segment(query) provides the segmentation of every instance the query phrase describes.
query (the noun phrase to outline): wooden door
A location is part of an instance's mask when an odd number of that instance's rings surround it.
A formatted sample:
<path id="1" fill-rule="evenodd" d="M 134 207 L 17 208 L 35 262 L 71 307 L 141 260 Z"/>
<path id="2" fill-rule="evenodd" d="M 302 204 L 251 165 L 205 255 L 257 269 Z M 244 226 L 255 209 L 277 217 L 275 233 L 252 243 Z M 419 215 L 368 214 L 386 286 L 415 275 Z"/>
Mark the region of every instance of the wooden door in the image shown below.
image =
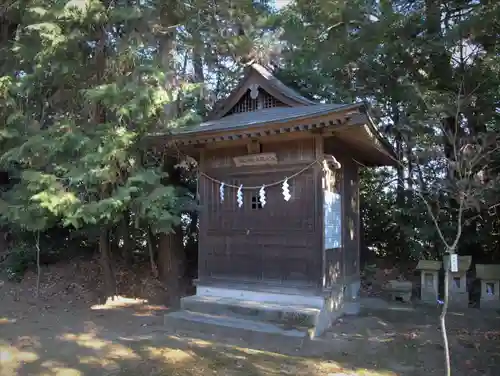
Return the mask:
<path id="1" fill-rule="evenodd" d="M 223 202 L 213 199 L 209 209 L 206 245 L 207 252 L 206 263 L 206 270 L 210 276 L 253 280 L 270 281 L 281 283 L 313 283 L 321 269 L 320 230 L 316 221 L 316 199 L 312 169 L 289 181 L 291 198 L 288 202 L 284 200 L 281 184 L 265 188 L 267 202 L 263 206 L 259 199 L 259 190 L 244 190 L 244 206 L 239 208 L 236 199 L 236 189 L 228 189 Z M 284 175 L 283 171 L 269 174 L 250 174 L 232 177 L 231 185 L 258 186 L 280 180 Z M 209 194 L 213 196 L 219 192 L 215 186 Z"/>

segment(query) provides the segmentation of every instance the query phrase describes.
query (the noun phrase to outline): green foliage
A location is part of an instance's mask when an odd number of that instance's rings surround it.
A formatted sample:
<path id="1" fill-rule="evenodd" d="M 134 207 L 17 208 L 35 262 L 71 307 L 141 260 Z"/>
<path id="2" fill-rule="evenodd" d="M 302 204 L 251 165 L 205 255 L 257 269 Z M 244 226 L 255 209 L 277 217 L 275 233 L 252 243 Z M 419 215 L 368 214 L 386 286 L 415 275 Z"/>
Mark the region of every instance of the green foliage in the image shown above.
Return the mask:
<path id="1" fill-rule="evenodd" d="M 174 102 L 180 92 L 188 92 L 194 89 L 192 84 L 181 85 L 174 90 L 166 91 L 164 84 L 166 78 L 160 62 L 147 52 L 153 42 L 134 32 L 134 25 L 142 25 L 150 14 L 148 8 L 114 6 L 106 7 L 102 1 L 92 0 L 79 7 L 78 2 L 54 2 L 49 8 L 46 1 L 33 1 L 25 11 L 21 31 L 12 48 L 15 58 L 24 69 L 22 73 L 14 76 L 5 76 L 0 79 L 1 117 L 6 119 L 3 132 L 5 143 L 0 159 L 1 168 L 17 171 L 17 184 L 3 195 L 3 222 L 32 231 L 45 230 L 59 224 L 77 229 L 87 226 L 112 226 L 120 221 L 124 212 L 132 211 L 138 221 L 151 224 L 156 232 L 169 232 L 173 226 L 178 224 L 187 199 L 177 188 L 163 184 L 167 177 L 160 165 L 150 167 L 142 165 L 146 136 L 157 129 L 183 125 L 196 119 L 191 113 L 171 119 L 164 119 L 164 106 Z M 108 32 L 113 25 L 123 25 L 121 34 L 111 36 Z"/>
<path id="2" fill-rule="evenodd" d="M 182 177 L 174 185 L 162 166 L 177 164 L 158 154 L 152 164 L 146 155 L 151 142 L 146 135 L 199 122 L 198 112 L 204 113 L 208 101 L 199 79 L 193 81 L 179 63 L 178 57 L 186 56 L 195 45 L 203 62 L 222 73 L 216 78 L 226 80 L 225 72 L 232 71 L 239 73 L 240 69 L 224 68 L 220 62 L 225 58 L 237 58 L 253 48 L 237 31 L 244 29 L 259 35 L 252 27 L 252 20 L 261 19 L 263 23 L 270 8 L 266 5 L 256 6 L 250 1 L 235 6 L 229 2 L 213 8 L 211 4 L 195 0 L 184 2 L 173 1 L 153 2 L 88 0 L 78 1 L 33 0 L 11 3 L 3 13 L 6 32 L 0 38 L 0 168 L 8 171 L 12 180 L 1 195 L 1 222 L 19 237 L 26 231 L 45 232 L 63 226 L 85 236 L 93 246 L 103 227 L 111 232 L 111 241 L 119 242 L 119 229 L 124 224 L 129 228 L 134 227 L 135 244 L 143 244 L 146 232 L 168 233 L 181 222 L 181 213 L 195 211 L 193 178 Z"/>
<path id="3" fill-rule="evenodd" d="M 486 3 L 449 2 L 445 5 L 434 2 L 382 1 L 298 1 L 281 13 L 281 24 L 285 31 L 283 64 L 278 76 L 295 85 L 302 93 L 320 100 L 343 102 L 362 100 L 372 105 L 372 113 L 381 125 L 381 131 L 390 137 L 402 164 L 392 173 L 384 169 L 363 172 L 362 189 L 362 212 L 366 245 L 384 254 L 402 258 L 413 257 L 439 257 L 446 249 L 429 215 L 428 203 L 446 241 L 451 242 L 457 232 L 459 216 L 463 217 L 463 233 L 459 247 L 460 252 L 495 255 L 498 239 L 490 230 L 498 218 L 488 214 L 488 208 L 497 203 L 496 174 L 488 174 L 488 184 L 478 183 L 475 174 L 485 168 L 490 172 L 490 153 L 497 147 L 491 141 L 498 131 L 499 77 L 498 43 L 493 41 L 491 35 L 498 35 L 498 5 Z M 461 200 L 466 212 L 459 211 Z M 484 143 L 486 133 L 490 140 Z M 467 153 L 468 148 L 476 151 Z"/>
<path id="4" fill-rule="evenodd" d="M 7 278 L 10 280 L 19 281 L 23 277 L 25 272 L 36 265 L 36 251 L 31 245 L 23 243 L 10 250 L 10 252 L 6 259 L 0 264 L 0 271 L 6 274 Z"/>
<path id="5" fill-rule="evenodd" d="M 82 259 L 93 254 L 95 246 L 95 239 L 89 239 L 89 227 L 85 234 L 79 233 L 57 226 L 39 234 L 14 228 L 10 230 L 15 230 L 16 238 L 13 244 L 0 258 L 0 273 L 5 274 L 8 278 L 16 280 L 20 279 L 29 270 L 35 271 L 36 267 L 37 249 L 40 249 L 40 263 L 44 265 L 60 262 L 65 262 L 72 259 L 78 258 Z"/>
<path id="6" fill-rule="evenodd" d="M 183 176 L 182 185 L 172 185 L 162 166 L 171 162 L 157 155 L 153 164 L 146 155 L 147 134 L 199 122 L 199 113 L 207 113 L 215 100 L 225 96 L 241 75 L 243 63 L 253 61 L 279 65 L 276 75 L 311 99 L 337 102 L 366 101 L 384 134 L 391 140 L 402 163 L 397 169 L 362 170 L 362 213 L 366 246 L 397 258 L 438 257 L 445 249 L 429 216 L 428 202 L 446 239 L 452 239 L 458 225 L 460 192 L 468 191 L 460 252 L 479 251 L 487 258 L 498 252 L 498 175 L 500 158 L 494 141 L 479 149 L 485 158 L 478 161 L 466 150 L 484 144 L 484 135 L 494 139 L 499 130 L 500 74 L 498 11 L 497 3 L 452 1 L 433 8 L 434 1 L 346 1 L 296 0 L 279 12 L 272 11 L 272 2 L 208 2 L 199 0 L 150 2 L 128 1 L 109 2 L 96 0 L 76 1 L 31 0 L 12 3 L 4 12 L 5 30 L 0 39 L 0 166 L 15 178 L 0 196 L 1 222 L 11 228 L 35 231 L 62 226 L 76 230 L 94 241 L 102 226 L 115 232 L 126 215 L 140 238 L 146 229 L 166 233 L 179 224 L 182 213 L 194 211 L 194 182 Z M 472 173 L 459 176 L 466 168 Z"/>

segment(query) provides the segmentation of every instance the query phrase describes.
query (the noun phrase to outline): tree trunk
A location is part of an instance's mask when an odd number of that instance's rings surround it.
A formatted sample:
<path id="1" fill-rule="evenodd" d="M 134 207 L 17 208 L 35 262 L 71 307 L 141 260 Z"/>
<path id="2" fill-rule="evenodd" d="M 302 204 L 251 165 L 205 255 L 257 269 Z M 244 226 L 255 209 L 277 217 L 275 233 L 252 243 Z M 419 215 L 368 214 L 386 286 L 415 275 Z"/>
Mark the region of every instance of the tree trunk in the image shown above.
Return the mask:
<path id="1" fill-rule="evenodd" d="M 165 283 L 169 291 L 169 302 L 171 306 L 177 306 L 182 293 L 182 277 L 184 276 L 185 258 L 183 240 L 183 234 L 182 227 L 179 225 L 173 227 L 171 232 L 164 234 L 160 234 L 158 242 L 158 267 L 161 280 Z M 165 184 L 176 186 L 181 184 L 181 171 L 175 167 L 178 161 L 173 156 L 168 156 L 165 161 L 164 168 L 167 173 L 168 177 L 165 181 Z"/>
<path id="2" fill-rule="evenodd" d="M 0 12 L 0 50 L 5 49 L 4 51 L 7 51 L 11 44 L 15 42 L 18 27 L 21 18 L 19 13 L 16 11 L 8 11 L 3 9 Z M 4 55 L 6 59 L 9 53 L 2 53 L 2 56 L 0 58 L 0 66 L 3 69 L 0 71 L 0 75 L 7 73 L 11 67 L 4 66 Z M 7 5 L 6 7 L 8 10 L 9 8 Z"/>
<path id="3" fill-rule="evenodd" d="M 175 56 L 176 48 L 175 50 L 176 28 L 179 21 L 175 14 L 175 10 L 177 3 L 176 1 L 165 1 L 163 7 L 160 7 L 160 20 L 162 28 L 164 32 L 158 36 L 159 40 L 159 50 L 161 65 L 166 77 L 164 85 L 167 91 L 171 91 L 174 87 L 176 83 Z M 165 106 L 166 120 L 175 119 L 177 115 L 176 110 L 177 108 L 175 98 L 173 101 Z"/>
<path id="4" fill-rule="evenodd" d="M 405 202 L 405 180 L 404 167 L 401 163 L 396 166 L 397 177 L 396 198 L 396 204 L 399 209 L 403 209 Z M 396 109 L 393 117 L 394 121 L 395 129 L 396 152 L 398 160 L 402 162 L 404 159 L 404 155 L 403 138 L 401 132 L 399 128 L 399 109 Z"/>
<path id="5" fill-rule="evenodd" d="M 111 254 L 109 244 L 110 244 L 109 233 L 109 229 L 104 225 L 100 232 L 99 241 L 100 263 L 103 277 L 104 287 L 104 299 L 115 296 L 116 294 L 116 282 L 112 265 Z"/>
<path id="6" fill-rule="evenodd" d="M 441 50 L 434 50 L 430 52 L 431 73 L 430 78 L 436 80 L 435 89 L 441 93 L 451 92 L 455 91 L 452 68 L 450 62 L 449 52 L 444 48 L 439 47 Z M 451 166 L 456 162 L 456 152 L 459 144 L 460 130 L 455 114 L 457 110 L 449 113 L 443 120 L 443 143 L 445 155 L 449 162 L 448 165 Z M 437 44 L 442 41 L 442 36 L 441 10 L 442 0 L 426 0 L 425 4 L 426 24 L 427 36 L 429 40 Z M 449 346 L 448 342 L 445 322 L 448 303 L 448 268 L 446 268 L 445 275 L 445 300 L 442 312 L 440 316 L 440 320 L 445 356 L 445 366 L 446 370 L 445 375 L 450 376 L 451 372 L 450 367 L 450 363 Z M 453 198 L 449 199 L 450 208 L 458 205 L 457 201 Z M 455 170 L 451 169 L 449 172 L 449 178 L 455 181 Z"/>
<path id="7" fill-rule="evenodd" d="M 194 38 L 193 57 L 194 80 L 198 83 L 204 83 L 203 59 L 203 45 L 198 31 L 196 31 L 193 37 Z"/>
<path id="8" fill-rule="evenodd" d="M 99 242 L 100 260 L 104 284 L 105 299 L 116 295 L 116 281 L 112 265 L 112 261 L 110 247 L 110 227 L 102 223 L 99 238 Z M 95 59 L 96 71 L 95 81 L 96 86 L 102 84 L 105 75 L 106 65 L 106 43 L 108 35 L 107 30 L 110 26 L 106 24 L 102 24 L 98 26 L 99 30 L 99 36 L 96 48 Z M 96 126 L 106 121 L 106 110 L 98 101 L 94 106 L 93 120 Z M 101 200 L 107 198 L 109 194 L 109 186 L 104 183 L 101 187 Z M 105 0 L 104 3 L 107 8 L 109 1 Z"/>
<path id="9" fill-rule="evenodd" d="M 120 234 L 119 238 L 121 238 L 123 242 L 121 250 L 122 257 L 124 261 L 127 266 L 131 266 L 133 263 L 133 240 L 130 235 L 130 213 L 128 210 L 124 213 L 124 217 L 120 224 Z"/>
<path id="10" fill-rule="evenodd" d="M 188 235 L 188 241 L 186 245 L 185 251 L 186 259 L 186 275 L 185 275 L 189 282 L 198 277 L 198 244 L 199 234 L 198 227 L 199 217 L 198 212 L 192 212 L 191 215 L 191 222 L 189 228 L 186 232 L 186 235 Z"/>
<path id="11" fill-rule="evenodd" d="M 203 41 L 201 37 L 200 33 L 196 25 L 192 32 L 193 38 L 193 46 L 192 57 L 193 63 L 194 79 L 195 83 L 200 84 L 200 95 L 199 99 L 197 103 L 198 110 L 200 114 L 205 115 L 207 105 L 205 88 L 204 85 L 205 82 L 203 66 L 203 54 L 204 48 Z"/>
<path id="12" fill-rule="evenodd" d="M 182 231 L 180 226 L 176 226 L 171 233 L 167 234 L 163 233 L 159 234 L 158 241 L 158 266 L 160 279 L 162 280 L 167 287 L 168 295 L 168 301 L 171 307 L 176 308 L 179 306 L 180 299 L 182 296 L 182 274 L 181 255 L 184 251 L 182 244 Z"/>
<path id="13" fill-rule="evenodd" d="M 164 282 L 168 290 L 168 300 L 171 306 L 178 306 L 181 294 L 180 287 L 180 279 L 182 268 L 180 261 L 180 257 L 183 253 L 182 232 L 180 227 L 174 227 L 170 233 L 163 233 L 158 235 L 158 267 L 161 280 Z M 175 55 L 175 51 L 176 25 L 180 22 L 179 16 L 175 14 L 175 9 L 180 5 L 176 1 L 173 0 L 164 2 L 160 10 L 160 20 L 162 28 L 165 32 L 160 36 L 159 47 L 162 67 L 166 76 L 165 86 L 166 90 L 170 91 L 176 86 Z M 163 183 L 170 185 L 178 185 L 180 182 L 180 176 L 178 171 L 174 167 L 177 162 L 176 158 L 170 156 L 167 157 L 166 170 L 169 176 Z M 167 119 L 175 119 L 178 115 L 176 112 L 177 107 L 175 101 L 167 105 L 165 110 Z"/>
<path id="14" fill-rule="evenodd" d="M 414 167 L 413 163 L 414 161 L 412 148 L 413 144 L 411 136 L 408 136 L 408 138 L 406 141 L 406 146 L 407 170 L 407 178 L 406 182 L 407 186 L 406 202 L 406 207 L 413 207 L 413 194 L 412 194 L 414 187 L 414 178 L 413 180 Z"/>
<path id="15" fill-rule="evenodd" d="M 369 259 L 371 254 L 370 250 L 366 247 L 366 243 L 364 226 L 364 222 L 361 214 L 360 212 L 359 219 L 359 232 L 360 236 L 359 243 L 359 249 L 360 255 L 359 253 L 360 263 L 360 270 L 363 270 L 365 266 L 369 263 Z"/>
<path id="16" fill-rule="evenodd" d="M 406 216 L 405 214 L 405 174 L 403 160 L 404 162 L 404 142 L 403 135 L 401 131 L 400 114 L 400 109 L 398 103 L 394 101 L 392 105 L 392 117 L 394 125 L 394 129 L 396 145 L 396 155 L 399 162 L 396 167 L 397 178 L 396 197 L 396 206 L 398 210 L 399 221 L 404 221 Z M 396 252 L 397 257 L 401 258 L 405 257 L 404 253 L 408 250 L 407 249 L 402 231 L 399 230 L 395 244 Z"/>
<path id="17" fill-rule="evenodd" d="M 147 226 L 146 231 L 147 244 L 149 256 L 151 271 L 154 277 L 157 278 L 159 277 L 158 272 L 157 263 L 156 265 L 157 253 L 157 248 L 156 241 L 155 243 L 156 238 L 152 231 L 150 226 Z"/>

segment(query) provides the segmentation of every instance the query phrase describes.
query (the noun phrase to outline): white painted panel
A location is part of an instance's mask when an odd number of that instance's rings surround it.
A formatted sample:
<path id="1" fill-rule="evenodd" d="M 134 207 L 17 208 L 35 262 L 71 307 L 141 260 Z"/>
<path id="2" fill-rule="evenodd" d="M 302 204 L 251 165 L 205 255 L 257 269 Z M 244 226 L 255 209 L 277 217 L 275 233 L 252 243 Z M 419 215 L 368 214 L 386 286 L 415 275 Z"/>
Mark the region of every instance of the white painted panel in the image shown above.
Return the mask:
<path id="1" fill-rule="evenodd" d="M 342 223 L 341 196 L 337 193 L 329 191 L 324 191 L 324 239 L 325 249 L 338 248 L 342 246 L 342 238 L 341 233 Z"/>

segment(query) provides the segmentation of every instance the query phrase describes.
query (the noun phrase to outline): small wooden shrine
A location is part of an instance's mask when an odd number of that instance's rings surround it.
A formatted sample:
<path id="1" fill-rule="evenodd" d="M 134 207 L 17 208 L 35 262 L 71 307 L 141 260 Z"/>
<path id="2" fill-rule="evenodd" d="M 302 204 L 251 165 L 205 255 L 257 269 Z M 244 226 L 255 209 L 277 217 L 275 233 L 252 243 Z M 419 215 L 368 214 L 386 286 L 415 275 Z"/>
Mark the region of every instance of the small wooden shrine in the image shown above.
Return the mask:
<path id="1" fill-rule="evenodd" d="M 302 291 L 305 295 L 324 296 L 325 291 L 340 287 L 350 295 L 357 295 L 360 277 L 359 262 L 360 241 L 359 187 L 358 170 L 360 166 L 379 166 L 395 164 L 394 152 L 377 131 L 364 104 L 320 104 L 301 96 L 278 80 L 269 70 L 257 64 L 252 64 L 239 84 L 228 97 L 216 105 L 206 121 L 198 126 L 180 131 L 167 137 L 164 142 L 176 143 L 181 151 L 199 160 L 199 198 L 200 202 L 198 294 L 218 288 L 228 296 L 243 296 L 237 292 L 252 290 L 257 297 L 259 291 Z"/>

